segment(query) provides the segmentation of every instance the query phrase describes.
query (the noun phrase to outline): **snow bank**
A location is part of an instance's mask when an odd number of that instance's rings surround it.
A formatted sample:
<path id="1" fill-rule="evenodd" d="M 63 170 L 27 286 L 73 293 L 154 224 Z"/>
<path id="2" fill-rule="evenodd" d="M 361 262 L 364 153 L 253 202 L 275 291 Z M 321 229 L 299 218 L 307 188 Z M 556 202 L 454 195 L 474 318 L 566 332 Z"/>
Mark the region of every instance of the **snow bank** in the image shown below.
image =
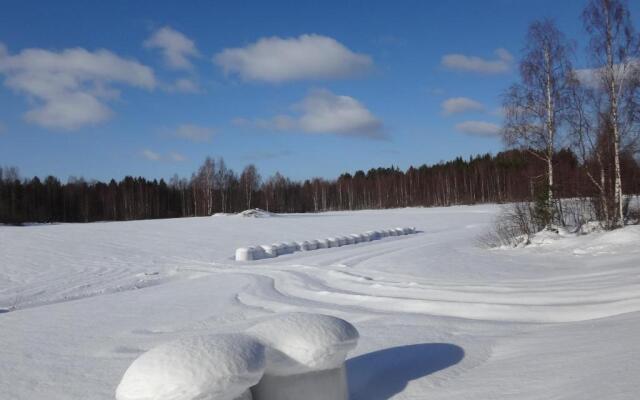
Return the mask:
<path id="1" fill-rule="evenodd" d="M 253 209 L 249 209 L 241 212 L 237 214 L 237 215 L 241 217 L 258 218 L 265 218 L 272 217 L 276 216 L 276 214 L 257 208 Z"/>
<path id="2" fill-rule="evenodd" d="M 364 233 L 355 233 L 344 236 L 329 237 L 329 238 L 317 240 L 308 240 L 285 243 L 277 243 L 270 245 L 243 247 L 236 249 L 235 258 L 236 261 L 248 261 L 276 257 L 280 255 L 290 254 L 299 251 L 307 251 L 351 245 L 382 239 L 386 237 L 407 235 L 416 233 L 415 227 L 400 227 L 392 229 L 376 231 L 368 231 Z"/>
<path id="3" fill-rule="evenodd" d="M 348 392 L 344 362 L 348 352 L 356 346 L 359 336 L 358 331 L 347 321 L 327 315 L 302 313 L 290 313 L 274 318 L 251 327 L 247 332 L 266 345 L 266 367 L 264 376 L 253 390 L 255 400 L 298 400 L 303 398 L 307 400 L 347 400 Z"/>
<path id="4" fill-rule="evenodd" d="M 263 344 L 247 335 L 238 334 L 195 337 L 179 340 L 158 346 L 143 354 L 132 363 L 125 373 L 116 391 L 116 400 L 202 400 L 206 399 L 227 400 L 252 399 L 248 389 L 257 383 L 263 375 L 265 364 L 265 350 Z"/>

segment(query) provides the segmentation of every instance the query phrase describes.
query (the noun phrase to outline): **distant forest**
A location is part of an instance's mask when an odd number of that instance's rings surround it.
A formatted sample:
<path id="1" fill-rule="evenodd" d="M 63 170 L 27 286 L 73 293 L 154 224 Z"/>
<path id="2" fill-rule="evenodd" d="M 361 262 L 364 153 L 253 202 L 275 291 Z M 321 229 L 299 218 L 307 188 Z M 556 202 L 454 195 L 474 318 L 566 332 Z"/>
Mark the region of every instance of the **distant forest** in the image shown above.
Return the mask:
<path id="1" fill-rule="evenodd" d="M 175 176 L 168 181 L 126 176 L 122 181 L 103 182 L 72 178 L 65 183 L 54 177 L 22 179 L 16 168 L 0 168 L 0 222 L 12 224 L 31 222 L 85 222 L 205 216 L 220 212 L 232 213 L 251 208 L 260 208 L 274 212 L 314 212 L 332 210 L 380 209 L 401 207 L 467 205 L 481 203 L 498 203 L 533 200 L 538 192 L 545 190 L 545 163 L 531 151 L 509 150 L 493 156 L 489 154 L 409 168 L 405 172 L 396 167 L 380 168 L 341 174 L 337 179 L 314 178 L 302 181 L 291 180 L 278 173 L 262 180 L 255 166 L 249 165 L 239 174 L 226 167 L 224 160 L 207 158 L 201 167 L 188 179 Z M 573 151 L 564 149 L 554 155 L 554 188 L 559 198 L 592 196 L 597 194 L 586 173 L 591 166 L 581 165 Z M 629 154 L 622 159 L 623 191 L 628 194 L 640 194 L 640 164 Z"/>

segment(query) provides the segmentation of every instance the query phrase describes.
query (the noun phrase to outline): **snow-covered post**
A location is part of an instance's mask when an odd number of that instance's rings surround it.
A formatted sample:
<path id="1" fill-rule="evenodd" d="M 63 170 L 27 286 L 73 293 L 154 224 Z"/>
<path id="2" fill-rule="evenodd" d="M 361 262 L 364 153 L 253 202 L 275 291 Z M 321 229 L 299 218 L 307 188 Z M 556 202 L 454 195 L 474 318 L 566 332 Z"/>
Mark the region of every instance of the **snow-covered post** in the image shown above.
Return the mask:
<path id="1" fill-rule="evenodd" d="M 264 343 L 266 351 L 266 366 L 264 376 L 252 390 L 254 400 L 348 400 L 348 389 L 344 363 L 347 353 L 356 346 L 359 335 L 355 327 L 346 321 L 326 315 L 301 313 L 291 313 L 274 318 L 258 324 L 248 329 L 247 333 Z"/>
<path id="2" fill-rule="evenodd" d="M 228 400 L 252 400 L 250 389 L 262 378 L 265 365 L 265 350 L 263 344 L 250 336 L 237 334 L 191 337 L 164 344 L 150 350 L 139 357 L 129 366 L 116 390 L 116 400 L 201 400 L 205 399 Z"/>

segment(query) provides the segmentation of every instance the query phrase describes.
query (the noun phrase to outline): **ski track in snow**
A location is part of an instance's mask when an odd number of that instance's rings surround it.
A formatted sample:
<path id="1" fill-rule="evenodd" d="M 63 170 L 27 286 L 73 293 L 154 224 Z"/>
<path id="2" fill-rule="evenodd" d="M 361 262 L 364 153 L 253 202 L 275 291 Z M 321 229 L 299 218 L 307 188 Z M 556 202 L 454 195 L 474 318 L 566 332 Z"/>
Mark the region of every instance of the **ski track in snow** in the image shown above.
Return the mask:
<path id="1" fill-rule="evenodd" d="M 221 216 L 167 220 L 0 228 L 0 311 L 0 335 L 8 341 L 0 351 L 0 398 L 23 399 L 53 398 L 82 399 L 113 398 L 113 391 L 129 361 L 153 345 L 181 336 L 242 329 L 271 314 L 292 311 L 310 311 L 334 315 L 352 321 L 363 335 L 349 368 L 352 398 L 370 400 L 474 397 L 479 385 L 483 398 L 590 398 L 591 393 L 603 393 L 608 398 L 630 399 L 640 388 L 640 380 L 629 378 L 640 362 L 629 354 L 640 351 L 636 338 L 640 327 L 640 227 L 628 227 L 621 231 L 565 238 L 527 249 L 479 249 L 474 239 L 490 225 L 497 206 L 462 207 L 326 213 L 261 219 Z M 421 233 L 249 262 L 233 262 L 233 249 L 250 244 L 326 237 L 408 224 Z M 596 383 L 596 372 L 621 382 L 613 392 Z M 553 396 L 534 387 L 550 380 Z M 394 371 L 368 365 L 383 363 Z M 385 384 L 380 383 L 381 375 L 391 376 Z"/>

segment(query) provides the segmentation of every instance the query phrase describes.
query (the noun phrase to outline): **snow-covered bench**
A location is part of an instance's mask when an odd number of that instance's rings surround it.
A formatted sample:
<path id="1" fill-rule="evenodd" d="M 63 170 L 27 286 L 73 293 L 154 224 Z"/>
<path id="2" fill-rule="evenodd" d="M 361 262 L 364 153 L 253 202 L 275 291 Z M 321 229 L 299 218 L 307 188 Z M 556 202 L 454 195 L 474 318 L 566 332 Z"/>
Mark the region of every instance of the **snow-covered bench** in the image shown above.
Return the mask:
<path id="1" fill-rule="evenodd" d="M 201 336 L 178 340 L 158 346 L 141 355 L 129 366 L 116 390 L 116 400 L 347 400 L 348 392 L 344 362 L 348 352 L 356 346 L 359 335 L 356 329 L 347 321 L 327 315 L 300 313 L 290 313 L 266 320 L 248 329 L 245 333 Z"/>

